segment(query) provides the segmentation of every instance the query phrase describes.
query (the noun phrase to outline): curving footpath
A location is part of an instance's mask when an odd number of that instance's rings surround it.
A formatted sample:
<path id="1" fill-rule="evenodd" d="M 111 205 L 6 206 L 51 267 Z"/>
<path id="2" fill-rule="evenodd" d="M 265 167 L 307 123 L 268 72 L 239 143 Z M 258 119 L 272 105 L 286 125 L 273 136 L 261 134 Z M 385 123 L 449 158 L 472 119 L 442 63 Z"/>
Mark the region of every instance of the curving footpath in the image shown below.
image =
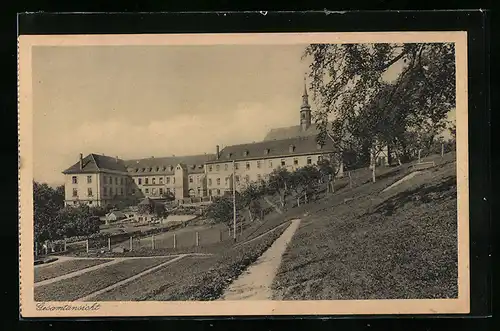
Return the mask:
<path id="1" fill-rule="evenodd" d="M 219 300 L 271 300 L 272 296 L 271 286 L 280 265 L 282 258 L 287 246 L 298 228 L 300 224 L 301 219 L 295 219 L 277 240 L 271 246 L 268 250 L 239 277 L 230 285 Z"/>

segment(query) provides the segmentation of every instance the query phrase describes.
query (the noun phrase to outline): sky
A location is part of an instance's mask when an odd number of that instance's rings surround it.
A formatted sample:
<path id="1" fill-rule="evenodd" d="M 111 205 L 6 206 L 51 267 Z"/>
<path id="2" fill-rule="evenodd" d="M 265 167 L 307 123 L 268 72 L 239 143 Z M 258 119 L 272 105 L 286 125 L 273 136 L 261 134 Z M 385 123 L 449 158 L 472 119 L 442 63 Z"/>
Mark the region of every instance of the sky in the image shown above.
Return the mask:
<path id="1" fill-rule="evenodd" d="M 299 124 L 299 114 L 305 74 L 309 63 L 301 58 L 306 45 L 263 45 L 165 46 L 35 46 L 32 53 L 34 130 L 34 179 L 54 185 L 63 183 L 64 178 L 61 172 L 78 161 L 79 154 L 97 153 L 126 159 L 210 153 L 215 153 L 215 147 L 262 140 L 269 129 Z M 314 102 L 310 96 L 310 102 L 314 110 Z"/>
<path id="2" fill-rule="evenodd" d="M 217 144 L 221 146 L 262 140 L 270 128 L 298 124 L 304 76 L 309 65 L 300 59 L 306 45 L 262 46 L 221 45 L 217 46 L 36 46 L 33 50 L 34 166 L 34 179 L 59 185 L 63 180 L 62 171 L 78 161 L 79 154 L 98 153 L 127 159 L 144 157 L 214 153 Z"/>

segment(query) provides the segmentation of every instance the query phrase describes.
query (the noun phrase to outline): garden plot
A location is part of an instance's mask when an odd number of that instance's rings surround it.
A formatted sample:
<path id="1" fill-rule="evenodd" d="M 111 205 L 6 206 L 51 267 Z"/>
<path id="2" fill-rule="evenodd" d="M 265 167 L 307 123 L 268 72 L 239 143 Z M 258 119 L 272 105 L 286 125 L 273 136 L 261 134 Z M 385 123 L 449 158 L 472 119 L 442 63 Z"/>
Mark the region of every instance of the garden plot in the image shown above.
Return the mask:
<path id="1" fill-rule="evenodd" d="M 161 258 L 128 259 L 109 266 L 87 272 L 80 275 L 49 284 L 36 287 L 34 291 L 36 301 L 73 301 L 107 287 L 118 282 L 131 277 L 139 273 L 168 261 L 173 257 L 164 257 Z"/>
<path id="2" fill-rule="evenodd" d="M 59 262 L 52 264 L 34 268 L 34 281 L 39 282 L 61 276 L 69 274 L 73 272 L 85 269 L 91 267 L 99 265 L 110 261 L 110 259 L 73 259 L 65 261 Z"/>

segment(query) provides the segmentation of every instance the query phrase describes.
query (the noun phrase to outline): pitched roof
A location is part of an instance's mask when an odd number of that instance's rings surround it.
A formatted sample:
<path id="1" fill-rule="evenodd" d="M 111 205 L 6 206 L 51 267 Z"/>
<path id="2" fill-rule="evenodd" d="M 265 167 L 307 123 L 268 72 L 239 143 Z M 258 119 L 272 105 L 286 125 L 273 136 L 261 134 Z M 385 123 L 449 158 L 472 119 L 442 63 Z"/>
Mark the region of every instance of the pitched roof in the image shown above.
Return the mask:
<path id="1" fill-rule="evenodd" d="M 111 217 L 113 214 L 116 218 L 120 218 L 125 217 L 125 214 L 123 212 L 117 211 L 113 211 L 111 212 L 107 214 L 106 213 L 106 217 Z"/>
<path id="2" fill-rule="evenodd" d="M 124 161 L 128 171 L 131 174 L 141 174 L 148 173 L 172 175 L 174 172 L 174 167 L 180 164 L 187 169 L 188 173 L 204 173 L 204 165 L 206 161 L 215 159 L 215 154 L 204 154 L 200 155 L 178 156 L 154 158 L 156 157 L 151 158 L 128 160 Z"/>
<path id="3" fill-rule="evenodd" d="M 221 150 L 218 162 L 223 162 L 229 160 L 243 160 L 261 158 L 299 155 L 311 153 L 323 153 L 336 151 L 335 147 L 331 141 L 327 141 L 320 149 L 317 143 L 315 136 L 310 136 L 308 137 L 297 137 L 289 139 L 275 140 L 265 141 L 253 143 L 228 146 Z"/>
<path id="4" fill-rule="evenodd" d="M 289 139 L 297 137 L 307 137 L 314 136 L 319 134 L 319 130 L 314 122 L 307 130 L 303 131 L 300 125 L 291 126 L 287 127 L 275 128 L 269 130 L 264 139 L 264 141 Z"/>
<path id="5" fill-rule="evenodd" d="M 95 154 L 91 153 L 82 159 L 82 167 L 80 170 L 80 163 L 79 161 L 64 171 L 62 172 L 65 174 L 88 173 L 93 173 L 101 171 L 113 171 L 126 172 L 126 168 L 123 160 L 113 157 Z"/>

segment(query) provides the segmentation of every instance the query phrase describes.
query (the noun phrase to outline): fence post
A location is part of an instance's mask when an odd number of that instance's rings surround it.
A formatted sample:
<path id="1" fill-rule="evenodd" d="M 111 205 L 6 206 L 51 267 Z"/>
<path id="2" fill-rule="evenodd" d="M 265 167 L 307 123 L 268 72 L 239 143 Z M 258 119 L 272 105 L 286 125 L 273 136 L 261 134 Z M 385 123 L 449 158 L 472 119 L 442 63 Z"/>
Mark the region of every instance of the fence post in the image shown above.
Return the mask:
<path id="1" fill-rule="evenodd" d="M 196 235 L 196 246 L 199 246 L 199 233 L 197 230 Z"/>
<path id="2" fill-rule="evenodd" d="M 109 236 L 108 239 L 108 250 L 111 251 L 111 241 Z"/>
<path id="3" fill-rule="evenodd" d="M 444 145 L 442 142 L 441 147 L 441 157 L 444 157 Z"/>
<path id="4" fill-rule="evenodd" d="M 64 242 L 64 252 L 68 251 L 67 250 L 67 240 L 65 237 Z"/>
<path id="5" fill-rule="evenodd" d="M 349 170 L 348 174 L 349 178 L 349 185 L 351 189 L 352 187 L 352 180 L 351 175 Z"/>
<path id="6" fill-rule="evenodd" d="M 152 248 L 154 251 L 155 247 L 154 235 L 154 233 L 151 238 L 152 242 Z"/>
<path id="7" fill-rule="evenodd" d="M 88 254 L 89 250 L 89 239 L 87 239 L 86 242 L 86 251 Z"/>
<path id="8" fill-rule="evenodd" d="M 130 251 L 134 250 L 133 249 L 133 238 L 131 235 L 130 240 Z"/>
<path id="9" fill-rule="evenodd" d="M 177 245 L 176 236 L 175 232 L 173 235 L 173 248 L 175 249 Z"/>
<path id="10" fill-rule="evenodd" d="M 220 230 L 219 235 L 219 242 L 222 242 L 223 240 L 223 235 L 222 230 Z"/>

